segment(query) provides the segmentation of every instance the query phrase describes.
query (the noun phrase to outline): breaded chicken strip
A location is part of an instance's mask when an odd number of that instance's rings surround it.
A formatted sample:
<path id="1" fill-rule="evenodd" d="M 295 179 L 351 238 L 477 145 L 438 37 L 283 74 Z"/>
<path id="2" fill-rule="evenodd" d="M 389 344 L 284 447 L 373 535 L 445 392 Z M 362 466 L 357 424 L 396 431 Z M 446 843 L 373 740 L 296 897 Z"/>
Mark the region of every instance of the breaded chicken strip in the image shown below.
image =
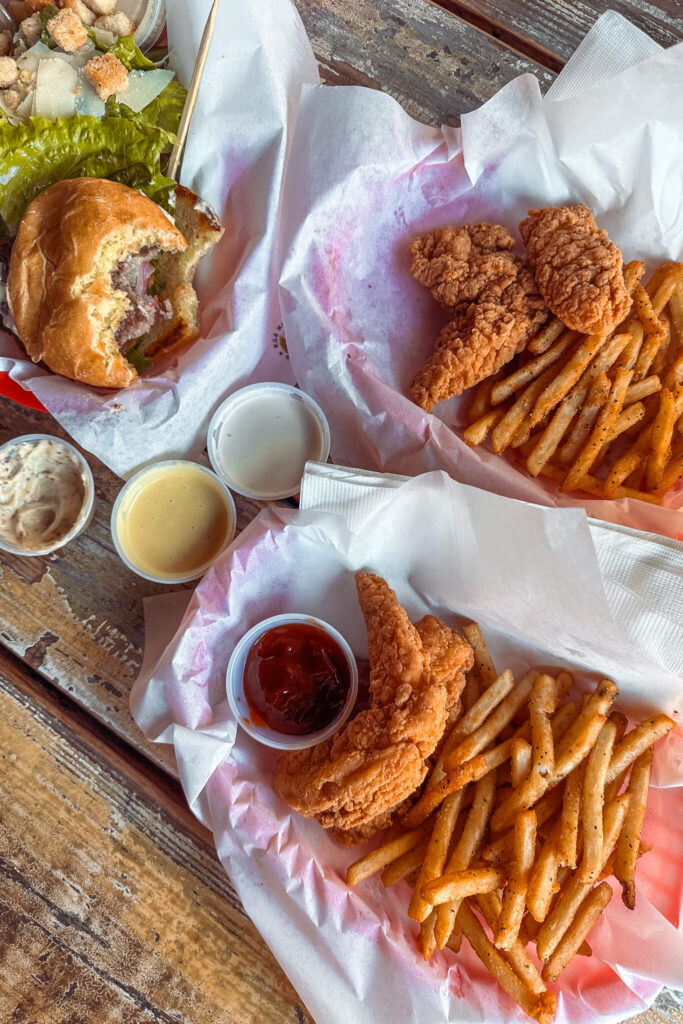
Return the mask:
<path id="1" fill-rule="evenodd" d="M 539 294 L 530 268 L 512 251 L 514 240 L 503 226 L 480 223 L 444 227 L 414 239 L 410 245 L 412 258 L 411 275 L 430 289 L 437 302 L 454 310 L 454 318 L 442 331 L 437 341 L 436 350 L 414 379 L 410 392 L 413 401 L 428 412 L 437 403 L 459 394 L 495 372 L 522 350 L 547 319 L 548 312 Z"/>
<path id="2" fill-rule="evenodd" d="M 599 230 L 592 214 L 584 204 L 530 210 L 529 215 L 519 226 L 539 290 L 549 308 L 569 328 L 587 334 L 607 334 L 624 319 L 630 309 L 631 299 L 624 282 L 622 253 L 603 230 Z"/>
<path id="3" fill-rule="evenodd" d="M 356 574 L 357 589 L 368 632 L 371 706 L 339 730 L 330 740 L 306 750 L 286 752 L 279 757 L 273 788 L 293 809 L 306 816 L 317 818 L 321 825 L 351 833 L 356 841 L 387 825 L 393 811 L 412 795 L 424 778 L 427 770 L 426 759 L 432 754 L 443 734 L 450 712 L 459 699 L 458 677 L 473 656 L 465 640 L 449 638 L 432 624 L 421 624 L 435 653 L 436 670 L 433 674 L 428 649 L 390 588 L 381 578 L 365 572 Z"/>

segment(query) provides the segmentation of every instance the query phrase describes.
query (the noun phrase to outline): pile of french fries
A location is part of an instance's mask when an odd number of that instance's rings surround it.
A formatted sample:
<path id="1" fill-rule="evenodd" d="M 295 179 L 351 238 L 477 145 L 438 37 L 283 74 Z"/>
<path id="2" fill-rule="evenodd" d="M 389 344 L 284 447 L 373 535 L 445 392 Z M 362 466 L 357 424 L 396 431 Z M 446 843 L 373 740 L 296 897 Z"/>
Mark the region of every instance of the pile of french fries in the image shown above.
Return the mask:
<path id="1" fill-rule="evenodd" d="M 563 492 L 582 491 L 599 498 L 634 498 L 657 504 L 683 474 L 683 263 L 667 262 L 656 270 L 645 288 L 639 283 L 645 267 L 635 260 L 625 266 L 624 277 L 633 300 L 630 315 L 612 334 L 586 336 L 570 330 L 555 318 L 536 336 L 520 359 L 521 365 L 503 377 L 504 371 L 478 385 L 469 413 L 470 425 L 462 435 L 469 446 L 481 445 L 489 436 L 493 453 L 500 454 L 511 448 L 523 457 L 531 476 L 545 475 L 558 483 Z"/>
<path id="2" fill-rule="evenodd" d="M 419 944 L 425 960 L 438 948 L 459 951 L 463 935 L 497 981 L 528 1015 L 543 1024 L 553 1019 L 557 999 L 546 987 L 557 980 L 575 955 L 592 955 L 586 937 L 613 895 L 608 876 L 620 881 L 625 906 L 634 909 L 636 860 L 648 849 L 641 840 L 655 742 L 674 728 L 674 721 L 662 713 L 646 719 L 627 732 L 626 716 L 611 708 L 619 692 L 613 681 L 602 679 L 592 693 L 584 694 L 580 708 L 565 699 L 575 680 L 563 669 L 551 675 L 533 669 L 517 684 L 509 670 L 498 673 L 477 623 L 470 623 L 464 631 L 475 652 L 475 667 L 468 675 L 461 717 L 445 740 L 427 778 L 422 794 L 380 846 L 348 867 L 347 882 L 353 886 L 379 871 L 385 888 L 406 880 L 414 887 L 407 914 L 420 924 Z M 527 951 L 533 942 L 536 956 Z"/>

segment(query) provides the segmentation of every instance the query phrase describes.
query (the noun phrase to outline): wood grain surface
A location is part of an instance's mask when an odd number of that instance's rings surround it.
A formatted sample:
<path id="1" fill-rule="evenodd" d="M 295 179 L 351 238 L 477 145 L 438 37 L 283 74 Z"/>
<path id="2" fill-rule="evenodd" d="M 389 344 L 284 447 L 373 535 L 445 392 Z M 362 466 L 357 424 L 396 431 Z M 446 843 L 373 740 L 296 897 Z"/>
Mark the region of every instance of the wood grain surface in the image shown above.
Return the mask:
<path id="1" fill-rule="evenodd" d="M 638 0 L 582 0 L 578 2 L 563 0 L 430 0 L 435 4 L 475 26 L 548 68 L 558 72 L 599 16 L 609 9 L 620 13 L 662 46 L 668 47 L 679 42 L 683 31 L 683 0 L 659 0 L 655 3 Z"/>
<path id="2" fill-rule="evenodd" d="M 536 74 L 543 90 L 551 84 L 554 74 L 533 60 L 513 52 L 485 33 L 424 0 L 302 0 L 295 0 L 320 65 L 323 79 L 330 84 L 355 84 L 379 88 L 395 97 L 411 115 L 427 123 L 457 124 L 462 113 L 476 108 L 510 80 L 525 72 Z"/>
<path id="3" fill-rule="evenodd" d="M 180 794 L 161 789 L 129 759 L 120 756 L 56 704 L 40 686 L 26 679 L 0 656 L 0 1020 L 5 1024 L 238 1024 L 309 1024 L 310 1016 L 241 907 L 205 833 L 185 808 Z"/>
<path id="4" fill-rule="evenodd" d="M 144 643 L 143 598 L 172 589 L 145 581 L 126 568 L 117 556 L 110 533 L 111 508 L 123 481 L 92 456 L 84 452 L 93 471 L 96 488 L 95 516 L 87 531 L 67 547 L 45 558 L 24 558 L 3 553 L 0 562 L 0 641 L 30 666 L 59 687 L 120 736 L 145 753 L 154 762 L 175 773 L 174 755 L 170 746 L 149 744 L 130 717 L 129 694 L 140 668 Z M 46 433 L 67 437 L 52 417 L 3 400 L 0 405 L 0 443 L 24 433 Z M 260 505 L 235 495 L 240 531 L 259 512 Z"/>

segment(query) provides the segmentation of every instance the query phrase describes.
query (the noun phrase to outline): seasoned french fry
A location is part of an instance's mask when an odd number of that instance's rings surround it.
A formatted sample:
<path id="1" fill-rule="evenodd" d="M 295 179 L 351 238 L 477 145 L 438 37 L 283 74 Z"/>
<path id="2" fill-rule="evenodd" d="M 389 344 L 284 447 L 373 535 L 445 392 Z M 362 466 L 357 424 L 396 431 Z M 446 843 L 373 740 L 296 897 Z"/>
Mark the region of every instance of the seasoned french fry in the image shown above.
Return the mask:
<path id="1" fill-rule="evenodd" d="M 636 382 L 643 379 L 647 374 L 654 358 L 661 345 L 665 342 L 667 335 L 666 329 L 653 307 L 653 303 L 648 293 L 642 286 L 638 285 L 633 292 L 634 306 L 643 327 L 645 337 L 634 367 L 634 377 Z"/>
<path id="2" fill-rule="evenodd" d="M 502 907 L 497 923 L 494 936 L 494 942 L 497 948 L 508 950 L 518 937 L 525 906 L 528 885 L 534 863 L 537 821 L 535 811 L 522 811 L 515 820 L 513 847 L 513 857 L 510 867 L 510 877 L 503 894 Z"/>
<path id="3" fill-rule="evenodd" d="M 431 909 L 430 904 L 423 899 L 421 894 L 425 884 L 442 874 L 452 836 L 462 805 L 464 789 L 449 795 L 442 804 L 437 814 L 432 832 L 407 913 L 413 920 L 424 922 L 429 915 Z"/>
<path id="4" fill-rule="evenodd" d="M 482 841 L 492 809 L 495 795 L 496 784 L 495 773 L 491 772 L 476 783 L 474 798 L 461 835 L 446 865 L 445 873 L 448 874 L 468 868 Z M 436 912 L 436 919 L 434 931 L 436 944 L 442 950 L 449 939 L 456 920 L 461 900 L 455 899 L 439 905 Z"/>
<path id="5" fill-rule="evenodd" d="M 553 343 L 566 329 L 563 323 L 558 318 L 552 318 L 544 328 L 531 341 L 528 346 L 528 351 L 534 354 L 541 354 L 546 351 Z"/>
<path id="6" fill-rule="evenodd" d="M 436 918 L 436 910 L 432 910 L 427 917 L 421 924 L 419 936 L 419 944 L 424 961 L 428 961 L 436 948 L 436 944 L 434 931 Z"/>
<path id="7" fill-rule="evenodd" d="M 513 830 L 510 830 L 488 845 L 482 852 L 482 860 L 487 863 L 503 864 L 508 862 L 512 856 L 513 838 Z M 539 828 L 553 817 L 561 805 L 562 793 L 561 788 L 557 787 L 548 791 L 534 807 L 537 819 L 537 828 Z"/>
<path id="8" fill-rule="evenodd" d="M 672 326 L 679 348 L 683 349 L 683 280 L 675 286 L 669 300 L 669 309 L 671 317 Z"/>
<path id="9" fill-rule="evenodd" d="M 518 976 L 502 954 L 491 942 L 485 932 L 483 927 L 467 903 L 463 903 L 458 914 L 458 923 L 474 952 L 504 990 L 523 1010 L 539 1024 L 552 1024 L 556 1006 L 555 996 L 551 992 L 534 993 Z"/>
<path id="10" fill-rule="evenodd" d="M 381 880 L 383 886 L 387 888 L 392 886 L 403 880 L 422 864 L 427 848 L 427 840 L 423 840 L 419 845 L 400 856 L 386 866 L 382 871 Z"/>
<path id="11" fill-rule="evenodd" d="M 559 843 L 561 834 L 562 820 L 561 817 L 553 826 L 543 844 L 534 864 L 529 883 L 526 899 L 526 905 L 532 917 L 538 922 L 543 922 L 547 916 L 554 893 L 554 889 L 559 868 Z"/>
<path id="12" fill-rule="evenodd" d="M 629 804 L 626 817 L 617 847 L 614 872 L 622 887 L 622 900 L 629 909 L 634 909 L 636 900 L 635 879 L 635 870 L 640 842 L 640 838 L 646 807 L 653 757 L 653 747 L 649 748 L 639 756 L 632 768 L 628 791 Z"/>
<path id="13" fill-rule="evenodd" d="M 555 951 L 546 963 L 542 973 L 543 979 L 547 982 L 555 982 L 578 950 L 612 897 L 612 890 L 608 882 L 602 882 L 586 896 L 570 926 L 567 930 Z"/>
<path id="14" fill-rule="evenodd" d="M 489 687 L 497 680 L 498 676 L 494 663 L 480 629 L 477 623 L 468 623 L 463 629 L 463 633 L 473 649 L 474 654 L 476 671 L 484 687 Z"/>
<path id="15" fill-rule="evenodd" d="M 651 444 L 651 451 L 647 463 L 646 477 L 648 489 L 655 490 L 660 485 L 671 450 L 671 442 L 675 421 L 675 395 L 671 390 L 665 388 L 661 391 L 658 411 L 652 427 Z"/>
<path id="16" fill-rule="evenodd" d="M 526 951 L 523 940 L 519 936 L 505 953 L 505 958 L 510 964 L 518 975 L 532 991 L 537 994 L 546 991 L 546 986 L 536 966 Z M 479 895 L 475 898 L 477 904 L 490 928 L 494 932 L 502 906 L 501 898 L 494 892 Z"/>
<path id="17" fill-rule="evenodd" d="M 625 715 L 619 711 L 612 711 L 609 716 L 609 721 L 613 722 L 615 729 L 614 747 L 622 740 L 627 728 L 628 721 Z M 627 773 L 627 768 L 610 783 L 605 786 L 604 801 L 606 807 L 609 804 L 617 797 Z"/>
<path id="18" fill-rule="evenodd" d="M 530 421 L 532 427 L 540 423 L 567 394 L 577 382 L 590 362 L 604 345 L 607 339 L 607 335 L 590 335 L 577 348 L 565 366 L 539 393 L 532 408 Z"/>
<path id="19" fill-rule="evenodd" d="M 655 272 L 651 281 L 646 288 L 652 299 L 652 305 L 655 313 L 658 317 L 674 294 L 680 287 L 683 277 L 683 263 L 677 262 L 670 262 L 661 265 Z"/>
<path id="20" fill-rule="evenodd" d="M 568 876 L 552 909 L 537 934 L 537 951 L 540 958 L 546 960 L 550 957 L 573 920 L 582 902 L 591 890 L 593 883 L 582 881 L 578 873 Z M 617 841 L 625 820 L 628 806 L 628 797 L 622 795 L 605 808 L 603 819 L 603 856 L 602 867 L 606 863 Z"/>
<path id="21" fill-rule="evenodd" d="M 572 461 L 586 442 L 600 410 L 608 399 L 610 391 L 610 383 L 605 370 L 596 376 L 589 391 L 586 386 L 579 384 L 575 390 L 580 398 L 582 407 L 580 412 L 566 442 L 559 451 L 558 456 L 561 462 L 568 463 Z"/>
<path id="22" fill-rule="evenodd" d="M 584 475 L 589 472 L 603 444 L 611 437 L 614 426 L 622 408 L 624 396 L 632 378 L 632 371 L 626 370 L 618 370 L 609 397 L 598 416 L 597 421 L 588 440 L 570 469 L 561 487 L 561 491 L 570 491 L 575 489 L 579 486 Z"/>
<path id="23" fill-rule="evenodd" d="M 566 697 L 574 683 L 574 678 L 571 672 L 561 668 L 555 675 L 556 691 L 556 705 Z"/>
<path id="24" fill-rule="evenodd" d="M 583 779 L 585 768 L 584 764 L 579 764 L 572 771 L 567 778 L 562 797 L 561 825 L 559 843 L 559 861 L 561 865 L 574 869 L 577 863 L 577 844 Z"/>
<path id="25" fill-rule="evenodd" d="M 506 411 L 506 406 L 501 406 L 490 410 L 474 421 L 470 425 L 463 433 L 463 439 L 468 446 L 473 447 L 480 445 L 485 441 L 489 433 L 503 417 Z"/>
<path id="26" fill-rule="evenodd" d="M 645 455 L 636 451 L 629 451 L 622 456 L 614 465 L 608 473 L 605 481 L 603 493 L 606 498 L 613 498 L 619 488 L 624 482 L 629 475 L 645 462 Z"/>
<path id="27" fill-rule="evenodd" d="M 512 786 L 516 788 L 521 785 L 523 781 L 529 773 L 532 761 L 532 747 L 527 741 L 521 738 L 516 738 L 511 740 L 511 776 Z"/>
<path id="28" fill-rule="evenodd" d="M 575 343 L 579 336 L 578 332 L 567 330 L 542 354 L 537 356 L 515 371 L 503 380 L 494 385 L 491 394 L 491 405 L 496 406 L 507 400 L 510 396 L 524 388 L 560 359 L 563 354 Z"/>
<path id="29" fill-rule="evenodd" d="M 436 906 L 454 899 L 462 899 L 482 893 L 496 890 L 505 884 L 507 880 L 507 871 L 503 867 L 482 867 L 470 868 L 442 876 L 427 883 L 422 889 L 421 895 L 428 903 Z"/>
<path id="30" fill-rule="evenodd" d="M 581 818 L 583 833 L 583 856 L 578 877 L 585 882 L 595 883 L 600 872 L 603 861 L 603 810 L 606 779 L 617 730 L 616 724 L 608 720 L 603 727 L 588 758 L 584 776 L 581 811 Z"/>
<path id="31" fill-rule="evenodd" d="M 683 477 L 683 452 L 674 458 L 665 470 L 658 490 L 658 494 L 663 495 Z"/>
<path id="32" fill-rule="evenodd" d="M 628 498 L 654 504 L 660 504 L 659 496 L 621 484 L 613 494 L 613 498 Z M 603 497 L 604 481 L 588 473 L 582 477 L 578 490 L 582 490 L 597 497 Z M 547 476 L 559 483 L 563 482 L 566 476 L 566 469 L 549 463 L 543 468 L 543 475 Z"/>
<path id="33" fill-rule="evenodd" d="M 413 849 L 423 840 L 425 833 L 423 827 L 406 832 L 372 851 L 352 864 L 347 868 L 346 879 L 347 884 L 353 886 L 374 874 L 407 852 Z"/>
<path id="34" fill-rule="evenodd" d="M 556 410 L 552 418 L 541 434 L 536 444 L 527 458 L 527 469 L 532 476 L 538 476 L 549 459 L 553 456 L 573 419 L 583 404 L 586 394 L 586 388 L 579 385 L 570 392 Z M 609 386 L 605 377 L 605 386 Z M 597 416 L 597 407 L 595 412 Z"/>
<path id="35" fill-rule="evenodd" d="M 623 738 L 615 747 L 610 763 L 606 779 L 608 785 L 612 782 L 640 756 L 651 746 L 675 728 L 675 721 L 663 714 L 658 714 L 642 721 Z"/>
<path id="36" fill-rule="evenodd" d="M 670 389 L 683 383 L 683 348 L 675 357 L 672 361 L 666 372 L 664 379 L 664 385 Z"/>
<path id="37" fill-rule="evenodd" d="M 471 403 L 468 412 L 470 423 L 473 424 L 488 412 L 490 411 L 490 401 L 491 391 L 495 382 L 494 376 L 482 381 L 476 388 L 474 398 Z"/>
<path id="38" fill-rule="evenodd" d="M 662 384 L 659 376 L 653 374 L 628 387 L 624 400 L 624 406 L 627 407 L 661 390 Z"/>
<path id="39" fill-rule="evenodd" d="M 555 372 L 554 368 L 550 367 L 538 378 L 531 383 L 524 389 L 507 411 L 502 419 L 493 430 L 491 442 L 493 451 L 497 454 L 502 453 L 511 443 L 517 431 L 527 418 L 537 400 L 552 380 Z"/>
<path id="40" fill-rule="evenodd" d="M 523 704 L 527 702 L 534 682 L 539 674 L 536 670 L 532 670 L 522 679 L 488 717 L 485 722 L 453 750 L 446 761 L 446 768 L 451 769 L 463 763 L 482 751 L 495 739 L 500 731 L 510 723 Z"/>

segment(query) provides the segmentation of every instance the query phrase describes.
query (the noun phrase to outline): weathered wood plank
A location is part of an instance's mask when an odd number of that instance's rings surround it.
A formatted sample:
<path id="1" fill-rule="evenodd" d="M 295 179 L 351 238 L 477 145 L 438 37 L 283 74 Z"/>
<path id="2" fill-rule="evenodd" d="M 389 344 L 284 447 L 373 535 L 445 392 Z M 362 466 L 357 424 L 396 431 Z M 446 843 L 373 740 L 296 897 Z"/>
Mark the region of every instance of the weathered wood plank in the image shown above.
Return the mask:
<path id="1" fill-rule="evenodd" d="M 458 123 L 460 114 L 478 107 L 503 85 L 521 73 L 536 73 L 543 89 L 551 85 L 554 75 L 534 61 L 511 51 L 483 32 L 424 0 L 299 0 L 295 0 L 326 81 L 345 84 L 349 82 L 379 88 L 395 97 L 411 115 L 428 123 Z"/>
<path id="2" fill-rule="evenodd" d="M 428 0 L 458 17 L 494 36 L 507 46 L 514 48 L 547 67 L 559 71 L 598 17 L 607 10 L 617 11 L 663 46 L 668 47 L 680 42 L 683 32 L 683 7 L 679 0 L 658 0 L 654 3 L 641 0 L 587 0 L 572 3 L 565 0 L 455 0 Z"/>
<path id="3" fill-rule="evenodd" d="M 123 757 L 80 737 L 45 693 L 0 662 L 0 1020 L 20 1024 L 172 1024 L 182 1021 L 194 1024 L 262 1024 L 310 1024 L 310 1016 L 242 909 L 205 835 L 180 802 L 174 803 Z"/>
<path id="4" fill-rule="evenodd" d="M 97 718 L 169 771 L 176 771 L 171 748 L 148 743 L 131 720 L 128 703 L 130 690 L 140 668 L 144 643 L 143 598 L 170 588 L 153 584 L 132 574 L 119 560 L 111 538 L 109 522 L 113 502 L 122 484 L 119 478 L 86 452 L 96 480 L 96 508 L 94 520 L 84 535 L 65 548 L 46 558 L 21 558 L 2 553 L 0 560 L 0 641 L 32 667 L 69 694 Z M 20 434 L 38 432 L 66 436 L 50 416 L 2 400 L 0 407 L 0 443 Z M 259 505 L 237 497 L 239 530 L 258 512 Z"/>

